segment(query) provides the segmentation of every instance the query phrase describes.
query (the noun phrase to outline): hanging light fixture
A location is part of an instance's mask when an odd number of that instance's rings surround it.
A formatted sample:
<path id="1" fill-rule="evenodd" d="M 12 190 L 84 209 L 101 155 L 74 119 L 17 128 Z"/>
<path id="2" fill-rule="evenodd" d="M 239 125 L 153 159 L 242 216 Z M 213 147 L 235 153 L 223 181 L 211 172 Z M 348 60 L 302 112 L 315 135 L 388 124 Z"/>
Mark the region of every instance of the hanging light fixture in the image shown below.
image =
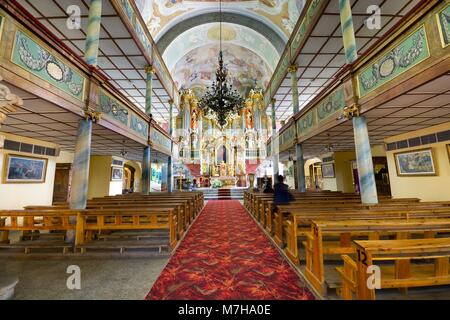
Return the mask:
<path id="1" fill-rule="evenodd" d="M 123 147 L 121 151 L 120 152 L 121 157 L 126 158 L 128 154 L 128 153 L 125 148 L 125 144 L 126 142 L 127 141 L 123 140 Z"/>
<path id="2" fill-rule="evenodd" d="M 216 71 L 216 80 L 213 82 L 211 87 L 208 86 L 205 94 L 199 101 L 199 106 L 204 112 L 207 117 L 211 119 L 215 119 L 220 127 L 223 128 L 228 124 L 228 120 L 236 118 L 239 112 L 243 107 L 244 100 L 238 92 L 227 81 L 228 71 L 223 62 L 222 39 L 222 1 L 220 1 L 220 39 L 219 64 Z"/>

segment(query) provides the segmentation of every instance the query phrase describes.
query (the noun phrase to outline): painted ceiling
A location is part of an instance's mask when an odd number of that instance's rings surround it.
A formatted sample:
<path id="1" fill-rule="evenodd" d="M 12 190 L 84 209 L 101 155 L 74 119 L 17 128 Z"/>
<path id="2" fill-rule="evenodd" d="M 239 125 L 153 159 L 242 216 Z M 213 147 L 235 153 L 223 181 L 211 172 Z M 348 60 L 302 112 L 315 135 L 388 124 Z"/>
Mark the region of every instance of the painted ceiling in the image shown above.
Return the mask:
<path id="1" fill-rule="evenodd" d="M 246 95 L 251 88 L 258 87 L 265 88 L 269 83 L 272 71 L 268 64 L 258 55 L 252 51 L 244 47 L 233 44 L 225 44 L 223 47 L 224 61 L 229 73 L 229 81 L 235 89 L 239 90 L 242 95 Z M 194 90 L 198 97 L 202 95 L 206 86 L 210 85 L 215 78 L 214 73 L 218 63 L 219 44 L 209 44 L 194 49 L 186 54 L 177 62 L 172 71 L 172 75 L 178 88 L 190 88 Z"/>
<path id="2" fill-rule="evenodd" d="M 219 1 L 209 0 L 135 0 L 136 4 L 140 11 L 155 41 L 158 42 L 159 38 L 172 27 L 184 19 L 205 13 L 219 11 Z M 290 35 L 299 17 L 305 0 L 222 0 L 222 10 L 225 12 L 235 12 L 252 17 L 266 24 L 271 27 L 287 39 Z"/>
<path id="3" fill-rule="evenodd" d="M 253 87 L 257 86 L 265 89 L 275 69 L 280 56 L 270 41 L 252 29 L 243 26 L 232 24 L 222 24 L 222 33 L 224 57 L 225 64 L 229 70 L 229 79 L 238 90 L 244 95 Z M 198 94 L 207 86 L 211 84 L 218 61 L 220 30 L 219 23 L 209 23 L 192 28 L 180 35 L 169 45 L 163 55 L 163 59 L 167 65 L 178 88 L 197 88 Z"/>

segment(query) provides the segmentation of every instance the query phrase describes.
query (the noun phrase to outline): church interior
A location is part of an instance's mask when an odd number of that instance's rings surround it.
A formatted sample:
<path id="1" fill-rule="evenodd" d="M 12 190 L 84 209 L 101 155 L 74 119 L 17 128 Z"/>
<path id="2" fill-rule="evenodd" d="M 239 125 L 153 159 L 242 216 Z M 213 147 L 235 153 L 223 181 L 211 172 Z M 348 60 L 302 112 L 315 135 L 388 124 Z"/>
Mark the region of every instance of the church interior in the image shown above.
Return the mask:
<path id="1" fill-rule="evenodd" d="M 448 300 L 450 294 L 450 0 L 15 0 L 0 0 L 0 300 L 423 300 Z"/>

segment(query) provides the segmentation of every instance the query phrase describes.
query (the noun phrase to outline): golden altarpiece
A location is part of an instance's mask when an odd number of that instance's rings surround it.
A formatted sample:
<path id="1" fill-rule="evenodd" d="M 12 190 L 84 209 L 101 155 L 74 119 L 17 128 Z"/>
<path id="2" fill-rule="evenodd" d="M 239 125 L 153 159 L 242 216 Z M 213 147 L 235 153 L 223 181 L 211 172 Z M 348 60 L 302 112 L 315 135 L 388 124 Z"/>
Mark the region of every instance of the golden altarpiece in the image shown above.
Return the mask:
<path id="1" fill-rule="evenodd" d="M 263 92 L 259 89 L 252 89 L 249 93 L 242 109 L 239 114 L 232 115 L 227 118 L 227 122 L 222 128 L 219 124 L 215 115 L 211 113 L 207 114 L 199 107 L 198 99 L 193 90 L 182 90 L 181 95 L 180 112 L 176 119 L 176 132 L 179 143 L 179 159 L 183 164 L 191 167 L 196 166 L 201 177 L 221 180 L 224 185 L 233 185 L 238 181 L 245 182 L 247 174 L 254 173 L 257 166 L 266 156 L 266 142 L 271 133 L 271 120 L 266 114 L 263 101 Z"/>

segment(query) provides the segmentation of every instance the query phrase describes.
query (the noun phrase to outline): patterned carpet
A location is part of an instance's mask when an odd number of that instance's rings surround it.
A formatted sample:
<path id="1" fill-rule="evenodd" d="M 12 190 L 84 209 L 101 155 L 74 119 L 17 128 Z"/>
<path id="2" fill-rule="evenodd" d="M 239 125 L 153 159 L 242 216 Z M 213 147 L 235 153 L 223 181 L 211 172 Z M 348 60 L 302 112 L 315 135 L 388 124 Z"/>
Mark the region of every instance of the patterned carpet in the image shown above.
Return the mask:
<path id="1" fill-rule="evenodd" d="M 182 300 L 186 299 L 195 300 L 305 300 L 314 298 L 302 281 L 280 254 L 238 201 L 209 201 L 204 210 L 198 218 L 158 279 L 147 296 L 147 300 Z"/>

